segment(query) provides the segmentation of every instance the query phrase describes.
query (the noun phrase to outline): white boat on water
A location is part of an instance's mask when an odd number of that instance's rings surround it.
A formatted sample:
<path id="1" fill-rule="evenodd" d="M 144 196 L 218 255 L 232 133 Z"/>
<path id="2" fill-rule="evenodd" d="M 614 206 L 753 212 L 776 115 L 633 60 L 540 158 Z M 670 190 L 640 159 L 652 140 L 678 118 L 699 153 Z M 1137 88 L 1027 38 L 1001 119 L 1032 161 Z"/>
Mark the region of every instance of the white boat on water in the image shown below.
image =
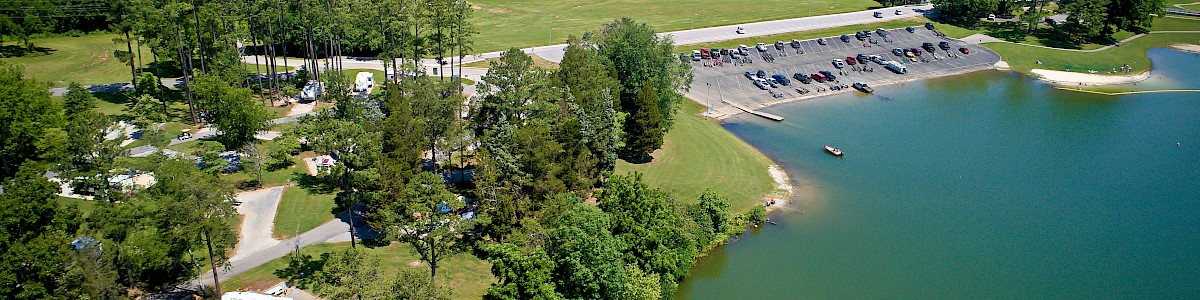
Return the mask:
<path id="1" fill-rule="evenodd" d="M 824 145 L 825 150 L 836 156 L 842 156 L 843 152 L 838 148 L 833 147 L 829 145 Z"/>

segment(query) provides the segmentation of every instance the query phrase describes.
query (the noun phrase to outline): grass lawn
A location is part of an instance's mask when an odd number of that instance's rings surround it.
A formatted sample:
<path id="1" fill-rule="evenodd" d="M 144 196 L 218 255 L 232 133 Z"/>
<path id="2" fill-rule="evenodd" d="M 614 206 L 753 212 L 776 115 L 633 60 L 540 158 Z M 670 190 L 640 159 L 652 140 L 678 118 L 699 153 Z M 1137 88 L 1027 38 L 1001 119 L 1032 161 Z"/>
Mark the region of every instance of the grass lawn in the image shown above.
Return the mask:
<path id="1" fill-rule="evenodd" d="M 252 74 L 257 73 L 266 73 L 267 69 L 268 69 L 266 63 L 261 63 L 256 67 L 255 63 L 250 63 L 242 62 L 243 65 L 247 72 Z M 289 71 L 297 68 L 293 66 L 285 67 L 281 65 L 276 66 L 275 71 L 280 72 Z"/>
<path id="2" fill-rule="evenodd" d="M 59 205 L 62 206 L 76 204 L 82 215 L 84 217 L 88 216 L 91 212 L 95 210 L 100 203 L 96 201 L 74 198 L 58 196 L 56 200 Z"/>
<path id="3" fill-rule="evenodd" d="M 1080 52 L 1041 48 L 1005 43 L 986 43 L 985 46 L 999 53 L 1006 62 L 1015 70 L 1026 73 L 1035 68 L 1053 70 L 1070 70 L 1082 72 L 1090 70 L 1104 71 L 1128 63 L 1133 69 L 1132 75 L 1146 71 L 1152 67 L 1145 51 L 1152 48 L 1168 46 L 1177 43 L 1200 43 L 1200 33 L 1153 33 L 1109 49 L 1097 52 Z M 1042 65 L 1035 64 L 1039 60 L 1043 61 Z"/>
<path id="4" fill-rule="evenodd" d="M 821 29 L 777 34 L 758 37 L 751 37 L 717 42 L 678 46 L 674 48 L 674 52 L 687 52 L 694 49 L 705 48 L 734 48 L 742 44 L 753 46 L 759 42 L 773 42 L 779 40 L 787 42 L 793 39 L 803 40 L 834 36 L 856 32 L 862 30 L 872 30 L 876 28 L 883 28 L 887 29 L 902 28 L 909 26 L 922 26 L 927 22 L 932 22 L 928 19 L 923 17 L 912 17 L 903 19 L 857 25 L 853 25 Z M 943 33 L 954 38 L 961 38 L 978 32 L 946 24 L 936 23 L 936 28 Z"/>
<path id="5" fill-rule="evenodd" d="M 60 37 L 36 39 L 32 40 L 33 46 L 46 50 L 50 54 L 35 56 L 0 58 L 0 61 L 24 66 L 26 75 L 36 79 L 49 82 L 55 87 L 65 87 L 71 82 L 78 82 L 84 85 L 129 82 L 131 78 L 129 66 L 122 63 L 114 56 L 114 50 L 125 50 L 127 45 L 114 43 L 115 34 L 96 34 L 79 37 Z M 11 41 L 2 43 L 4 49 L 23 48 L 21 41 Z M 149 58 L 149 48 L 143 47 L 142 54 Z"/>
<path id="6" fill-rule="evenodd" d="M 685 101 L 673 129 L 666 135 L 663 147 L 652 154 L 654 161 L 643 164 L 631 164 L 621 160 L 616 167 L 617 175 L 637 171 L 643 173 L 645 181 L 650 185 L 669 192 L 682 202 L 690 203 L 695 201 L 708 188 L 729 198 L 732 213 L 745 212 L 760 204 L 763 197 L 774 189 L 774 182 L 766 170 L 773 162 L 759 151 L 722 128 L 715 121 L 707 120 L 698 114 L 704 110 L 703 105 L 690 101 Z"/>
<path id="7" fill-rule="evenodd" d="M 334 193 L 321 193 L 298 186 L 290 186 L 284 190 L 281 201 L 277 209 L 274 233 L 275 237 L 282 239 L 310 230 L 332 219 L 334 215 L 332 211 L 334 206 Z"/>
<path id="8" fill-rule="evenodd" d="M 536 55 L 530 55 L 533 60 L 534 65 L 541 67 L 545 69 L 558 69 L 559 65 L 554 62 L 546 60 Z M 467 63 L 463 65 L 464 67 L 485 68 L 491 68 L 491 63 L 499 61 L 499 58 L 490 58 L 484 60 L 473 62 Z"/>
<path id="9" fill-rule="evenodd" d="M 471 2 L 473 9 L 473 22 L 478 30 L 474 48 L 478 53 L 502 50 L 512 47 L 524 47 L 564 43 L 568 35 L 580 36 L 586 31 L 596 31 L 604 24 L 622 16 L 628 16 L 639 22 L 649 23 L 656 31 L 663 32 L 689 29 L 698 28 L 848 12 L 880 6 L 878 2 L 870 0 L 801 0 L 797 1 L 765 0 L 753 2 L 718 0 L 664 1 L 640 1 L 628 0 L 606 1 L 570 0 L 554 1 L 518 0 L 480 0 Z"/>
<path id="10" fill-rule="evenodd" d="M 1151 27 L 1150 31 L 1196 31 L 1200 30 L 1200 18 L 1182 17 L 1177 17 L 1174 16 L 1170 17 L 1163 17 L 1155 19 Z M 1198 5 L 1197 9 L 1200 9 Z"/>
<path id="11" fill-rule="evenodd" d="M 277 170 L 268 170 L 264 165 L 262 186 L 267 187 L 284 185 L 290 183 L 296 175 L 301 175 L 306 171 L 302 161 L 296 157 L 291 158 L 294 163 L 289 167 Z M 247 186 L 255 177 L 254 171 L 249 169 L 249 165 L 243 170 L 235 173 L 223 175 L 224 179 L 238 187 Z M 261 152 L 269 146 L 265 143 L 259 147 Z"/>
<path id="12" fill-rule="evenodd" d="M 461 253 L 445 259 L 439 265 L 437 282 L 450 287 L 452 291 L 451 299 L 481 299 L 486 290 L 495 279 L 490 272 L 491 264 L 466 253 Z M 244 273 L 222 281 L 222 288 L 228 291 L 241 289 L 248 290 L 264 290 L 283 281 L 274 275 L 275 271 L 286 267 L 289 261 L 285 256 Z M 379 258 L 381 269 L 387 274 L 393 274 L 402 268 L 410 268 L 428 272 L 427 264 L 419 263 L 419 257 L 410 245 L 393 243 L 387 246 L 374 248 L 360 248 Z M 321 254 L 349 248 L 349 243 L 321 243 L 301 248 L 301 253 L 319 259 Z"/>

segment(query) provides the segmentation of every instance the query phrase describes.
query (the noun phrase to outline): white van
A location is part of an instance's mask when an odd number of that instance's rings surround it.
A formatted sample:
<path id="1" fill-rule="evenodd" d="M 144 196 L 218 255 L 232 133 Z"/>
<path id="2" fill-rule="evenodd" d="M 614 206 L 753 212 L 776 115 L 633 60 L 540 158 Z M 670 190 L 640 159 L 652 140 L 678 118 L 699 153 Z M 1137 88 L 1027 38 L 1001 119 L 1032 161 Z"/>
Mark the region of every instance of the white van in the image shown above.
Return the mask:
<path id="1" fill-rule="evenodd" d="M 375 85 L 374 74 L 370 72 L 360 72 L 356 74 L 355 86 L 354 91 L 359 92 L 364 92 L 371 88 Z"/>

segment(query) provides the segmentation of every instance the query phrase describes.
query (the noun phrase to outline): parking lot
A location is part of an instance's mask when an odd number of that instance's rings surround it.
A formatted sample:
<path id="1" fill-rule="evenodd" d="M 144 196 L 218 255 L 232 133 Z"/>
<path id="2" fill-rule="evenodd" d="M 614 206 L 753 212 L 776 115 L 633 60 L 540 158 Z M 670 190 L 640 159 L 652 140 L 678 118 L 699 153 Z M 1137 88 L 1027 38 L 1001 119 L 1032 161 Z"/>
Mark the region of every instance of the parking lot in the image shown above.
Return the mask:
<path id="1" fill-rule="evenodd" d="M 891 84 L 963 73 L 990 68 L 1001 59 L 999 55 L 986 48 L 954 39 L 939 36 L 935 31 L 918 26 L 910 32 L 904 28 L 887 30 L 887 37 L 882 37 L 872 28 L 864 27 L 859 30 L 871 30 L 870 38 L 859 40 L 849 31 L 849 42 L 844 42 L 839 36 L 827 37 L 824 46 L 814 39 L 800 41 L 800 47 L 795 49 L 787 39 L 781 51 L 776 49 L 774 40 L 763 40 L 768 51 L 760 51 L 749 45 L 748 63 L 727 59 L 729 55 L 716 59 L 705 59 L 693 62 L 695 77 L 688 96 L 703 103 L 712 103 L 720 116 L 737 113 L 729 104 L 750 110 L 781 103 L 855 90 L 848 87 L 854 82 L 863 82 L 876 88 Z M 859 55 L 877 55 L 885 60 L 898 62 L 908 69 L 906 74 L 898 74 L 886 69 L 879 63 L 868 61 L 864 64 L 848 65 L 837 69 L 832 62 L 836 59 L 847 60 L 848 56 Z M 773 74 L 781 74 L 792 80 L 790 85 L 761 89 L 745 76 L 745 72 L 756 73 L 763 69 L 769 78 Z M 938 48 L 931 53 L 921 49 L 922 54 L 911 59 L 893 54 L 892 48 L 920 48 L 926 41 L 936 46 L 943 41 L 949 42 L 949 51 Z M 837 77 L 835 81 L 805 84 L 793 78 L 794 73 L 812 74 L 823 70 L 829 71 Z M 964 46 L 970 54 L 964 54 L 958 50 Z M 887 94 L 886 89 L 876 92 Z"/>

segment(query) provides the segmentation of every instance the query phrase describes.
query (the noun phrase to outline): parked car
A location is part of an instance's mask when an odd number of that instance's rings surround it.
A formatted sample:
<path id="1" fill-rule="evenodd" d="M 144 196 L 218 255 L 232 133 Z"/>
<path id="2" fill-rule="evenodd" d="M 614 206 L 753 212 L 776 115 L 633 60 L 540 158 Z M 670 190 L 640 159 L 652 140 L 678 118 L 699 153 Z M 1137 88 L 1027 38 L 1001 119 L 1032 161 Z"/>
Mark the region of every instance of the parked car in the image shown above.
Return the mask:
<path id="1" fill-rule="evenodd" d="M 776 41 L 774 45 L 777 50 L 782 50 L 784 47 L 784 43 L 781 41 Z"/>
<path id="2" fill-rule="evenodd" d="M 827 45 L 827 40 L 824 38 L 819 38 L 816 40 L 818 44 L 823 45 Z"/>
<path id="3" fill-rule="evenodd" d="M 881 57 L 876 55 L 873 55 L 870 57 L 871 61 L 872 61 L 878 64 L 882 65 L 886 63 L 887 61 Z"/>
<path id="4" fill-rule="evenodd" d="M 868 56 L 860 53 L 854 58 L 861 64 L 865 64 L 868 60 Z"/>
<path id="5" fill-rule="evenodd" d="M 857 63 L 857 61 L 855 57 L 851 56 L 847 56 L 846 59 L 846 63 L 850 65 L 856 65 Z"/>
<path id="6" fill-rule="evenodd" d="M 731 59 L 736 59 L 734 60 L 741 59 L 741 55 L 736 51 L 730 51 L 730 55 Z"/>
<path id="7" fill-rule="evenodd" d="M 748 55 L 748 48 L 747 46 L 743 44 L 744 45 L 739 45 L 738 49 L 741 55 Z"/>
<path id="8" fill-rule="evenodd" d="M 885 37 L 890 34 L 889 33 L 888 31 L 882 28 L 877 28 L 876 31 L 877 34 L 882 37 Z"/>
<path id="9" fill-rule="evenodd" d="M 827 80 L 825 76 L 823 74 L 817 73 L 813 73 L 812 75 L 811 73 L 811 78 L 819 83 L 822 83 L 826 81 Z"/>
<path id="10" fill-rule="evenodd" d="M 898 10 L 895 10 L 894 14 L 897 15 L 902 15 L 904 11 L 896 9 Z"/>
<path id="11" fill-rule="evenodd" d="M 947 50 L 951 49 L 951 47 L 949 43 L 945 41 L 943 41 L 938 44 L 939 48 L 944 49 L 942 50 Z"/>
<path id="12" fill-rule="evenodd" d="M 909 26 L 910 27 L 906 27 L 905 30 L 911 33 L 915 32 L 915 29 L 913 27 Z"/>
<path id="13" fill-rule="evenodd" d="M 929 22 L 926 22 L 924 26 L 926 29 L 931 30 L 935 30 L 935 28 L 933 24 Z"/>
<path id="14" fill-rule="evenodd" d="M 795 39 L 793 39 L 790 44 L 794 48 L 802 48 L 801 42 L 799 40 Z"/>
<path id="15" fill-rule="evenodd" d="M 710 48 L 711 57 L 714 59 L 719 59 L 720 57 L 720 49 L 716 48 L 712 48 L 711 50 Z"/>
<path id="16" fill-rule="evenodd" d="M 820 70 L 818 73 L 822 75 L 827 79 L 825 80 L 836 80 L 836 76 L 831 73 L 830 71 L 824 70 Z"/>
<path id="17" fill-rule="evenodd" d="M 900 48 L 893 48 L 892 51 L 893 54 L 897 56 L 904 56 L 904 50 Z"/>
<path id="18" fill-rule="evenodd" d="M 721 55 L 728 55 L 730 53 L 730 49 L 724 48 L 720 48 L 719 53 Z"/>
<path id="19" fill-rule="evenodd" d="M 774 80 L 782 85 L 787 86 L 791 84 L 791 80 L 786 76 L 782 74 L 775 74 L 771 76 Z"/>
<path id="20" fill-rule="evenodd" d="M 842 68 L 845 66 L 845 62 L 841 59 L 835 59 L 832 61 L 832 65 L 836 68 Z"/>
<path id="21" fill-rule="evenodd" d="M 767 79 L 763 81 L 766 82 L 772 88 L 777 88 L 779 87 L 779 83 L 771 79 Z"/>
<path id="22" fill-rule="evenodd" d="M 921 47 L 927 51 L 932 52 L 930 53 L 935 52 L 936 48 L 934 48 L 934 45 L 930 42 L 924 42 Z"/>
<path id="23" fill-rule="evenodd" d="M 739 27 L 741 26 L 737 27 L 736 32 L 738 34 L 745 34 L 745 30 L 741 27 Z"/>
<path id="24" fill-rule="evenodd" d="M 766 90 L 768 89 L 766 84 L 762 81 L 760 80 L 756 80 L 752 82 L 754 83 L 753 84 L 762 90 Z"/>
<path id="25" fill-rule="evenodd" d="M 709 48 L 701 48 L 700 50 L 701 56 L 703 59 L 707 59 L 711 58 L 711 54 Z"/>
<path id="26" fill-rule="evenodd" d="M 850 36 L 847 34 L 843 34 L 840 38 L 842 41 L 848 43 L 850 39 Z"/>
<path id="27" fill-rule="evenodd" d="M 879 11 L 875 12 L 874 13 L 874 17 L 877 18 L 883 18 L 883 16 L 882 12 L 877 12 Z"/>
<path id="28" fill-rule="evenodd" d="M 959 50 L 961 52 L 964 54 L 969 54 L 970 52 L 970 50 L 968 48 L 964 47 L 960 47 Z"/>
<path id="29" fill-rule="evenodd" d="M 765 78 L 766 76 L 766 75 L 765 71 L 761 70 L 759 70 L 756 72 L 756 76 L 759 78 Z"/>
<path id="30" fill-rule="evenodd" d="M 754 73 L 748 71 L 744 73 L 745 77 L 746 77 L 751 80 L 755 80 L 756 78 L 754 74 Z"/>
<path id="31" fill-rule="evenodd" d="M 920 56 L 922 53 L 921 49 L 917 48 L 912 48 L 908 50 L 913 53 L 916 56 Z"/>
<path id="32" fill-rule="evenodd" d="M 693 50 L 692 53 L 692 60 L 695 61 L 699 61 L 703 58 L 702 57 L 700 50 Z"/>
<path id="33" fill-rule="evenodd" d="M 812 78 L 809 75 L 797 72 L 793 74 L 793 78 L 805 84 L 809 84 L 812 82 Z"/>
<path id="34" fill-rule="evenodd" d="M 765 43 L 757 43 L 756 45 L 756 49 L 761 52 L 763 52 L 767 51 L 767 49 L 765 45 Z"/>

